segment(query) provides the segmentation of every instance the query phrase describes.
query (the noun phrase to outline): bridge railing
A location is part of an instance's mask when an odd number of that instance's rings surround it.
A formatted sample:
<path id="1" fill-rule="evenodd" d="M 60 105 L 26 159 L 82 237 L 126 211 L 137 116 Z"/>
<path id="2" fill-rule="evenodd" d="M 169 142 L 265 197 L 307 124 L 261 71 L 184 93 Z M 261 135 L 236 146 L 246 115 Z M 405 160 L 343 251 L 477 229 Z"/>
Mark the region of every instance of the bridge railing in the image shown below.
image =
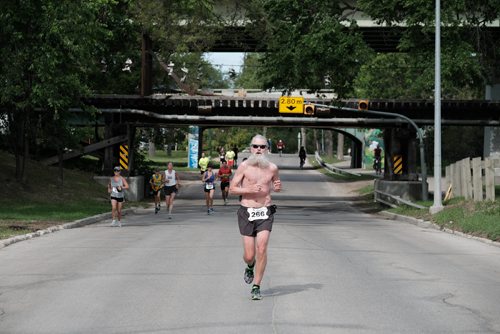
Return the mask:
<path id="1" fill-rule="evenodd" d="M 474 201 L 495 200 L 495 169 L 500 169 L 500 159 L 486 158 L 483 161 L 480 157 L 472 158 L 468 157 L 458 161 L 446 167 L 446 177 L 447 189 L 445 199 L 446 200 L 452 197 L 463 197 L 466 199 L 473 199 Z"/>

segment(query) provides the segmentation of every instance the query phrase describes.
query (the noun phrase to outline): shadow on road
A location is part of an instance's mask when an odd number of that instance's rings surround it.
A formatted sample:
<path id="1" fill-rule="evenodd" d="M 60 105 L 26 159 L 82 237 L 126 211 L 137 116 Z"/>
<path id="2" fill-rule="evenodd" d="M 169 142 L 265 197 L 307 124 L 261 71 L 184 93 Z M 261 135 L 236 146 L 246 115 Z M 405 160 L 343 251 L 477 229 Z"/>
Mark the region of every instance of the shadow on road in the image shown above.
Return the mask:
<path id="1" fill-rule="evenodd" d="M 266 289 L 263 294 L 263 295 L 267 297 L 276 296 L 280 296 L 297 293 L 313 289 L 318 290 L 322 288 L 324 284 L 312 283 L 310 284 L 301 284 L 291 285 L 279 286 L 271 287 L 270 289 Z"/>

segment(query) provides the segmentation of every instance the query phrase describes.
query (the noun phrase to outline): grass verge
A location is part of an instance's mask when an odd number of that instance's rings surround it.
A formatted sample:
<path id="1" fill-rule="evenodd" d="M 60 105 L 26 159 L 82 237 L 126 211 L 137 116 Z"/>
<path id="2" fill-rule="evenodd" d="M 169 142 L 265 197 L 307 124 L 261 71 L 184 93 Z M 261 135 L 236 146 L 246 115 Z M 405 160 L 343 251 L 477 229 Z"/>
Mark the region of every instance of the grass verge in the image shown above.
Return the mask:
<path id="1" fill-rule="evenodd" d="M 440 212 L 434 215 L 430 214 L 428 209 L 417 209 L 404 206 L 398 208 L 390 209 L 388 211 L 399 214 L 413 217 L 433 222 L 442 228 L 446 228 L 475 236 L 486 238 L 495 241 L 500 241 L 500 201 L 490 201 L 476 202 L 459 197 L 443 203 L 445 208 Z M 422 206 L 430 207 L 432 202 L 419 202 Z"/>
<path id="2" fill-rule="evenodd" d="M 15 181 L 15 164 L 13 155 L 0 151 L 0 170 L 2 170 L 0 177 L 3 185 L 0 189 L 0 238 L 6 238 L 31 232 L 67 222 L 110 211 L 110 206 L 106 187 L 99 184 L 93 180 L 93 174 L 75 170 L 64 170 L 62 185 L 58 178 L 58 168 L 43 166 L 35 161 L 27 161 L 25 171 L 27 181 L 22 183 Z"/>

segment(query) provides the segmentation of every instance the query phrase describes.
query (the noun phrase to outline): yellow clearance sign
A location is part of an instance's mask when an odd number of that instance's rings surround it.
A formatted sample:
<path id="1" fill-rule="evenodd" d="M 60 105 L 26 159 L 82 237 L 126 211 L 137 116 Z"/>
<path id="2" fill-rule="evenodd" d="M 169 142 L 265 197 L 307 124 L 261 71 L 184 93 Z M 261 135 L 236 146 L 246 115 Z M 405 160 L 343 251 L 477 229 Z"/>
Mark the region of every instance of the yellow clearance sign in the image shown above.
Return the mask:
<path id="1" fill-rule="evenodd" d="M 279 113 L 296 113 L 303 114 L 304 106 L 304 98 L 302 97 L 282 96 L 284 97 L 280 97 L 279 102 Z"/>

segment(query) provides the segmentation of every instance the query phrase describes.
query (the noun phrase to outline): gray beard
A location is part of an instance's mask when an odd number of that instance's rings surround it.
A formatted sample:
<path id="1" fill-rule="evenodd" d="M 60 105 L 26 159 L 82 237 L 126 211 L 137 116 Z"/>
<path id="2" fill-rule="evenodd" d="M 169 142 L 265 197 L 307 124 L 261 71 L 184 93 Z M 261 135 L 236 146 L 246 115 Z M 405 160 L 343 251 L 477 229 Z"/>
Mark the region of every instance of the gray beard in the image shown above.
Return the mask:
<path id="1" fill-rule="evenodd" d="M 260 168 L 266 168 L 270 166 L 270 162 L 265 154 L 251 154 L 246 161 L 248 165 L 253 166 L 257 166 Z"/>

